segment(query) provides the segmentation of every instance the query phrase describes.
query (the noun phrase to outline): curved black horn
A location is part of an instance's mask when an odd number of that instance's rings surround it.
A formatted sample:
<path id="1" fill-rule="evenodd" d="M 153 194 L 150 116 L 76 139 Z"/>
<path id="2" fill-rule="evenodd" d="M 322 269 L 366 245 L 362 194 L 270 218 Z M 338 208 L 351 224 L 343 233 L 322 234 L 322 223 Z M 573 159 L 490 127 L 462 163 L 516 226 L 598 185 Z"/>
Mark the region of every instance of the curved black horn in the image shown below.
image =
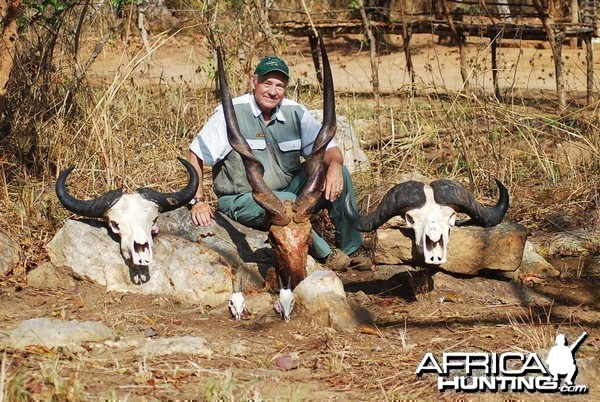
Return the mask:
<path id="1" fill-rule="evenodd" d="M 252 194 L 255 201 L 268 213 L 272 223 L 276 225 L 286 226 L 290 221 L 285 211 L 284 204 L 267 185 L 263 178 L 264 168 L 262 164 L 254 155 L 249 145 L 240 131 L 236 116 L 225 73 L 222 53 L 220 48 L 217 48 L 218 74 L 223 109 L 226 122 L 228 139 L 231 146 L 234 150 L 240 154 L 246 171 L 246 176 L 252 190 Z"/>
<path id="2" fill-rule="evenodd" d="M 123 189 L 112 190 L 97 198 L 89 200 L 80 200 L 75 198 L 69 194 L 66 188 L 66 178 L 75 167 L 69 167 L 61 172 L 55 184 L 55 189 L 58 199 L 65 208 L 74 213 L 82 216 L 94 218 L 102 218 L 109 209 L 119 200 L 123 193 Z"/>
<path id="3" fill-rule="evenodd" d="M 334 136 L 336 131 L 336 117 L 334 88 L 332 74 L 326 50 L 321 35 L 319 38 L 323 68 L 324 91 L 323 98 L 323 120 L 321 128 L 315 139 L 311 153 L 305 163 L 305 167 L 308 177 L 306 185 L 294 204 L 294 222 L 302 222 L 308 220 L 317 203 L 321 197 L 325 173 L 322 161 L 327 146 Z"/>
<path id="4" fill-rule="evenodd" d="M 426 202 L 426 196 L 424 190 L 424 183 L 415 181 L 408 181 L 397 184 L 388 191 L 375 210 L 366 215 L 360 215 L 354 206 L 349 193 L 344 201 L 344 211 L 349 221 L 354 228 L 362 232 L 368 232 L 376 229 L 393 217 L 403 214 L 409 209 L 418 208 L 422 207 Z"/>
<path id="5" fill-rule="evenodd" d="M 183 158 L 178 157 L 178 160 L 186 167 L 189 177 L 187 185 L 184 188 L 177 192 L 171 193 L 162 193 L 150 188 L 140 188 L 136 190 L 141 196 L 148 200 L 156 203 L 159 207 L 159 212 L 165 212 L 173 210 L 187 204 L 195 196 L 199 183 L 199 176 L 193 165 Z"/>
<path id="6" fill-rule="evenodd" d="M 499 198 L 497 204 L 492 207 L 485 207 L 481 204 L 470 194 L 466 188 L 456 181 L 444 179 L 434 181 L 430 185 L 434 191 L 434 198 L 436 203 L 453 208 L 456 212 L 465 213 L 471 217 L 467 224 L 479 225 L 485 227 L 494 226 L 500 223 L 503 219 L 509 207 L 509 195 L 507 190 L 499 180 L 495 179 L 499 192 Z"/>

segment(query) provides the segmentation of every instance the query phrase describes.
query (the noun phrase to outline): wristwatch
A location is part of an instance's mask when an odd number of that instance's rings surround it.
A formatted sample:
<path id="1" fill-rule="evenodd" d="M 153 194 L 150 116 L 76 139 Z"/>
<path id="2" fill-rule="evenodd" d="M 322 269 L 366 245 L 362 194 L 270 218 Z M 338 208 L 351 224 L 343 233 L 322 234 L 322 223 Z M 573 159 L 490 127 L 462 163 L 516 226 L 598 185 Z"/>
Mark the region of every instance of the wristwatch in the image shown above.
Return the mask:
<path id="1" fill-rule="evenodd" d="M 190 200 L 189 205 L 192 206 L 196 204 L 197 203 L 206 201 L 205 200 L 205 198 L 201 197 L 197 197 Z"/>

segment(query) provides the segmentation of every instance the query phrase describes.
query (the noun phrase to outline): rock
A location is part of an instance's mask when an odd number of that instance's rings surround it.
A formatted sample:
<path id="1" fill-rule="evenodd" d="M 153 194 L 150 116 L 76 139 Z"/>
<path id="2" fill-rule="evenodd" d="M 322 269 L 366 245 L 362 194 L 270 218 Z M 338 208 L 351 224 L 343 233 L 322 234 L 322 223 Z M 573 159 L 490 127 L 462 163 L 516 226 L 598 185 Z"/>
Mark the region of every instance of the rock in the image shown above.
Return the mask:
<path id="1" fill-rule="evenodd" d="M 274 296 L 267 292 L 262 292 L 260 293 L 252 294 L 246 297 L 246 306 L 249 311 L 251 315 L 257 315 L 269 313 L 273 310 Z"/>
<path id="2" fill-rule="evenodd" d="M 548 255 L 573 256 L 580 256 L 589 254 L 591 249 L 592 250 L 600 248 L 600 225 L 595 225 L 592 223 L 591 227 L 581 228 L 559 232 L 553 235 L 550 241 L 548 249 Z"/>
<path id="3" fill-rule="evenodd" d="M 309 301 L 323 293 L 333 293 L 342 297 L 346 297 L 346 296 L 343 284 L 337 275 L 333 271 L 327 270 L 319 270 L 312 273 L 295 288 L 294 292 L 299 300 Z"/>
<path id="4" fill-rule="evenodd" d="M 527 235 L 527 231 L 523 226 L 510 221 L 506 221 L 494 227 L 486 228 L 472 226 L 458 227 L 451 228 L 448 249 L 447 262 L 440 266 L 444 271 L 461 274 L 475 275 L 484 270 L 493 271 L 514 271 L 520 266 Z M 374 259 L 375 264 L 390 265 L 396 265 L 407 264 L 421 266 L 426 266 L 422 256 L 418 251 L 414 243 L 414 232 L 406 227 L 397 229 L 379 229 L 376 233 Z"/>
<path id="5" fill-rule="evenodd" d="M 346 166 L 350 173 L 361 172 L 367 170 L 369 166 L 368 158 L 365 152 L 360 146 L 358 138 L 356 135 L 348 118 L 337 114 L 336 119 L 337 128 L 334 138 L 343 154 L 345 167 Z M 310 113 L 317 121 L 322 122 L 323 110 L 311 110 Z"/>
<path id="6" fill-rule="evenodd" d="M 193 355 L 208 358 L 212 356 L 213 350 L 207 346 L 206 338 L 193 336 L 182 336 L 179 337 L 151 339 L 147 339 L 141 346 L 139 353 L 141 355 L 150 357 L 177 354 Z"/>
<path id="7" fill-rule="evenodd" d="M 427 295 L 443 303 L 474 303 L 494 305 L 506 304 L 529 305 L 552 305 L 554 302 L 552 298 L 525 286 L 519 283 L 476 277 L 465 278 L 465 277 L 458 278 L 443 272 L 437 272 L 432 276 L 433 290 Z"/>
<path id="8" fill-rule="evenodd" d="M 575 382 L 577 384 L 583 384 L 587 385 L 591 389 L 597 389 L 600 385 L 600 365 L 597 358 L 592 356 L 586 357 L 576 357 L 576 361 L 578 372 Z"/>
<path id="9" fill-rule="evenodd" d="M 191 221 L 189 209 L 185 208 L 180 208 L 160 215 L 158 221 L 160 233 L 166 233 L 181 237 L 193 242 L 198 242 L 213 250 L 223 257 L 234 269 L 246 262 L 253 262 L 258 263 L 260 272 L 264 277 L 266 272 L 262 263 L 272 263 L 271 248 L 267 239 L 267 232 L 253 229 L 242 225 L 217 212 L 215 218 L 208 227 L 197 226 Z"/>
<path id="10" fill-rule="evenodd" d="M 191 241 L 197 241 L 221 255 L 234 269 L 237 279 L 243 278 L 245 291 L 257 291 L 265 288 L 274 290 L 279 289 L 271 246 L 268 241 L 268 232 L 254 229 L 242 225 L 224 215 L 217 212 L 215 219 L 209 227 L 199 227 L 193 224 L 186 208 L 180 208 L 176 210 L 160 215 L 158 223 L 162 233 L 168 233 L 185 238 Z M 309 255 L 307 261 L 307 274 L 323 268 Z"/>
<path id="11" fill-rule="evenodd" d="M 305 317 L 309 317 L 311 322 L 316 325 L 330 327 L 339 332 L 355 332 L 363 322 L 372 322 L 376 319 L 372 314 L 355 303 L 350 302 L 346 297 L 342 282 L 333 271 L 320 270 L 312 273 L 295 288 L 294 293 L 296 297 L 296 306 L 294 313 L 299 313 Z"/>
<path id="12" fill-rule="evenodd" d="M 81 322 L 75 320 L 66 322 L 55 319 L 45 318 L 36 318 L 21 322 L 17 328 L 13 330 L 2 330 L 1 333 L 6 337 L 0 338 L 0 342 L 7 346 L 19 349 L 23 349 L 28 346 L 34 345 L 38 345 L 49 348 L 61 347 L 65 347 L 74 352 L 84 351 L 85 349 L 80 345 L 85 342 L 103 342 L 107 340 L 117 340 L 117 335 L 102 323 L 89 321 Z"/>
<path id="13" fill-rule="evenodd" d="M 0 274 L 5 275 L 10 274 L 19 262 L 20 258 L 20 250 L 19 245 L 10 238 L 7 234 L 0 230 Z"/>
<path id="14" fill-rule="evenodd" d="M 540 255 L 536 251 L 532 243 L 526 240 L 522 261 L 518 269 L 514 274 L 514 279 L 520 275 L 526 274 L 535 275 L 542 277 L 556 277 L 560 275 L 560 272 L 556 269 Z"/>
<path id="15" fill-rule="evenodd" d="M 64 267 L 55 267 L 51 262 L 45 262 L 27 274 L 27 284 L 32 287 L 43 289 L 67 289 L 72 287 L 76 284 L 73 278 Z"/>
<path id="16" fill-rule="evenodd" d="M 154 262 L 148 267 L 127 265 L 120 254 L 118 239 L 111 237 L 105 227 L 96 222 L 73 220 L 68 220 L 46 247 L 53 265 L 67 267 L 80 276 L 86 277 L 105 287 L 109 291 L 131 292 L 144 294 L 169 295 L 186 302 L 210 307 L 219 305 L 228 299 L 231 292 L 231 269 L 219 254 L 204 245 L 166 234 L 157 235 L 154 240 Z"/>
<path id="17" fill-rule="evenodd" d="M 104 345 L 111 348 L 133 350 L 139 355 L 146 357 L 151 357 L 175 354 L 180 354 L 193 355 L 208 358 L 210 358 L 214 352 L 213 348 L 209 346 L 205 338 L 196 336 L 184 336 L 164 338 L 152 338 L 135 336 L 116 341 L 108 340 L 104 342 Z"/>

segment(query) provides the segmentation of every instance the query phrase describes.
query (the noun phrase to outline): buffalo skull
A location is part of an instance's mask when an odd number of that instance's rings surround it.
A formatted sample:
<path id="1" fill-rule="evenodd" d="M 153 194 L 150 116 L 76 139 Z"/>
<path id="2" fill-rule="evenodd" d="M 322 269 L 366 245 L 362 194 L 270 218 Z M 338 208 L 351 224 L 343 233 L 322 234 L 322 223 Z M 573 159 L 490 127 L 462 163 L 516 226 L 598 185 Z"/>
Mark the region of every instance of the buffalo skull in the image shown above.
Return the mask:
<path id="1" fill-rule="evenodd" d="M 291 290 L 307 276 L 306 266 L 312 228 L 310 218 L 322 196 L 325 173 L 322 160 L 327 146 L 335 134 L 336 124 L 334 91 L 332 74 L 323 41 L 319 37 L 323 64 L 323 83 L 324 93 L 323 122 L 320 130 L 315 139 L 311 153 L 304 163 L 308 178 L 307 183 L 301 193 L 294 202 L 280 200 L 263 180 L 264 166 L 254 155 L 248 143 L 240 131 L 224 71 L 221 51 L 217 48 L 218 72 L 222 103 L 226 122 L 228 139 L 231 146 L 241 156 L 246 172 L 246 176 L 252 190 L 253 199 L 265 210 L 265 222 L 269 232 L 269 240 L 273 249 L 279 275 L 285 283 L 289 283 Z"/>
<path id="2" fill-rule="evenodd" d="M 427 185 L 421 182 L 413 181 L 404 182 L 396 185 L 389 190 L 375 210 L 367 215 L 361 215 L 354 207 L 349 197 L 345 199 L 344 208 L 350 222 L 359 231 L 368 232 L 376 229 L 395 216 L 402 215 L 408 226 L 414 230 L 417 249 L 423 254 L 425 263 L 439 265 L 446 262 L 450 228 L 456 224 L 456 213 L 466 213 L 471 219 L 465 222 L 460 222 L 459 225 L 474 225 L 486 227 L 494 226 L 500 223 L 507 211 L 509 204 L 509 197 L 508 192 L 501 182 L 496 180 L 499 191 L 499 199 L 496 205 L 492 207 L 485 207 L 478 202 L 474 198 L 461 184 L 453 180 L 439 179 Z"/>
<path id="3" fill-rule="evenodd" d="M 184 159 L 178 158 L 188 171 L 189 177 L 187 185 L 178 192 L 170 193 L 162 193 L 150 188 L 138 188 L 134 194 L 124 194 L 122 189 L 112 190 L 99 197 L 89 200 L 79 200 L 69 194 L 66 187 L 66 178 L 74 168 L 70 167 L 61 172 L 55 186 L 58 199 L 65 208 L 74 213 L 85 217 L 106 219 L 112 232 L 120 236 L 120 244 L 122 257 L 136 265 L 146 266 L 152 263 L 153 257 L 153 241 L 152 234 L 158 232 L 157 220 L 160 213 L 170 211 L 187 204 L 195 195 L 199 182 L 198 174 L 192 165 Z"/>

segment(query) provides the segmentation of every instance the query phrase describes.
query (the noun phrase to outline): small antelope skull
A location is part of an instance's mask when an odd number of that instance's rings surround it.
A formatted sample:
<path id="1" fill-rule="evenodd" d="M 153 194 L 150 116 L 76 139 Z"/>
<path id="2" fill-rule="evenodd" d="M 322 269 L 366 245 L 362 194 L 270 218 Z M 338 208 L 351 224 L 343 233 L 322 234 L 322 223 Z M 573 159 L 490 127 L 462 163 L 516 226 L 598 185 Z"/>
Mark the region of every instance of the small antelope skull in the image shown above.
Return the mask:
<path id="1" fill-rule="evenodd" d="M 228 302 L 229 309 L 233 318 L 237 320 L 248 316 L 248 312 L 245 306 L 245 299 L 242 292 L 243 288 L 242 279 L 240 278 L 239 288 L 236 291 L 235 286 L 234 280 L 232 277 L 232 294 Z"/>
<path id="2" fill-rule="evenodd" d="M 280 286 L 279 297 L 274 306 L 275 310 L 281 315 L 285 322 L 290 322 L 291 318 L 291 314 L 293 310 L 295 303 L 295 296 L 290 286 L 291 277 L 289 277 L 287 286 L 283 286 L 280 276 L 279 280 Z"/>
<path id="3" fill-rule="evenodd" d="M 421 182 L 409 181 L 398 184 L 390 189 L 376 209 L 368 215 L 362 215 L 357 212 L 348 196 L 345 201 L 344 208 L 347 216 L 352 225 L 359 231 L 368 232 L 376 229 L 395 216 L 402 215 L 410 228 L 414 230 L 417 249 L 423 254 L 425 262 L 429 264 L 439 265 L 447 262 L 447 250 L 449 239 L 450 228 L 456 224 L 456 213 L 466 213 L 471 219 L 461 225 L 476 225 L 486 227 L 498 225 L 503 219 L 509 205 L 509 196 L 507 191 L 500 181 L 496 180 L 499 191 L 499 199 L 496 205 L 492 207 L 485 207 L 475 200 L 473 196 L 461 185 L 456 181 L 444 179 L 434 181 L 428 186 Z"/>
<path id="4" fill-rule="evenodd" d="M 199 179 L 196 170 L 186 159 L 178 158 L 187 169 L 189 177 L 188 184 L 182 190 L 172 193 L 162 193 L 150 188 L 138 188 L 134 194 L 124 194 L 122 189 L 112 190 L 97 198 L 89 200 L 79 200 L 69 194 L 66 187 L 66 178 L 74 168 L 70 167 L 61 172 L 55 186 L 58 199 L 65 208 L 74 213 L 85 217 L 107 219 L 110 230 L 120 237 L 120 247 L 122 256 L 136 265 L 148 266 L 153 260 L 153 240 L 152 235 L 158 232 L 157 222 L 159 213 L 170 211 L 187 204 L 194 196 L 199 184 Z"/>

